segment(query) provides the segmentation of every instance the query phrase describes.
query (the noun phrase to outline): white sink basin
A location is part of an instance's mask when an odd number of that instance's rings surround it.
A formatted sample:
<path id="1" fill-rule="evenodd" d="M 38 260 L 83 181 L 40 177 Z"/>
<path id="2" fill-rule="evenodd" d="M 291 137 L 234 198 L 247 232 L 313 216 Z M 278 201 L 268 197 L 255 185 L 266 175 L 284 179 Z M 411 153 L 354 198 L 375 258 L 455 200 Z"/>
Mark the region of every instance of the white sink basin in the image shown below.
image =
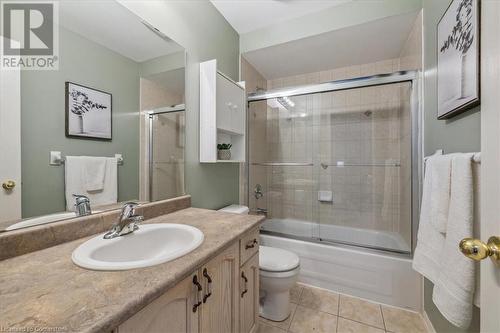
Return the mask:
<path id="1" fill-rule="evenodd" d="M 192 226 L 179 224 L 147 224 L 139 226 L 138 230 L 130 234 L 110 239 L 104 239 L 102 233 L 80 245 L 72 254 L 72 259 L 75 264 L 84 268 L 96 270 L 125 270 L 129 269 L 147 267 L 167 262 L 180 257 L 196 249 L 203 242 L 204 236 L 200 230 Z"/>

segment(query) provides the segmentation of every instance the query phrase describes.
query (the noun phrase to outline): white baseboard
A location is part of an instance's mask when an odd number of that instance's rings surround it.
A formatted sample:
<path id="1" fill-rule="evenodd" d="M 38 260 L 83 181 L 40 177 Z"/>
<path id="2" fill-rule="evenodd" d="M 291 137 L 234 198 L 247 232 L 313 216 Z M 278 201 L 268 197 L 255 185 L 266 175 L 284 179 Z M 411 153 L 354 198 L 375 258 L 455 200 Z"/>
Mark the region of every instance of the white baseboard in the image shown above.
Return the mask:
<path id="1" fill-rule="evenodd" d="M 422 314 L 425 324 L 429 333 L 436 333 L 436 332 L 431 321 L 430 320 L 425 310 L 424 310 Z"/>

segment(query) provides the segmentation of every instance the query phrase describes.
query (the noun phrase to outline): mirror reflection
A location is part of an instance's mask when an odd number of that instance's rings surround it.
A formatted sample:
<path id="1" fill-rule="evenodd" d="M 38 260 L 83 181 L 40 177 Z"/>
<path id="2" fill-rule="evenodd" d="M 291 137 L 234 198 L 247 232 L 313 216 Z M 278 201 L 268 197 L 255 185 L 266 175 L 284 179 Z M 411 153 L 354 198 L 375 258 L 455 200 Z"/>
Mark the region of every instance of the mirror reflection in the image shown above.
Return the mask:
<path id="1" fill-rule="evenodd" d="M 185 115 L 184 98 L 185 76 L 185 49 L 115 1 L 59 1 L 59 70 L 25 70 L 4 72 L 0 98 L 4 99 L 0 112 L 10 140 L 0 141 L 0 150 L 9 152 L 0 171 L 0 212 L 0 231 L 12 230 L 98 212 L 119 207 L 121 202 L 132 201 L 143 202 L 171 198 L 184 194 L 184 137 Z M 108 15 L 113 15 L 113 25 L 108 24 Z"/>

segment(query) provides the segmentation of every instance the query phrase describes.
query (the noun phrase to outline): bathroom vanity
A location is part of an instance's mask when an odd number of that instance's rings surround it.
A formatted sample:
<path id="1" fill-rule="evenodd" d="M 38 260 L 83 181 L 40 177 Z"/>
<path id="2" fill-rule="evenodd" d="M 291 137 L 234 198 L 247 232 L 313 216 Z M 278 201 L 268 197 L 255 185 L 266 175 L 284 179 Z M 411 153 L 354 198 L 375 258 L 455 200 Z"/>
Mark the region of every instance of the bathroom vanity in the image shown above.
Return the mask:
<path id="1" fill-rule="evenodd" d="M 18 253 L 9 252 L 9 257 L 0 262 L 0 293 L 2 300 L 0 311 L 0 327 L 33 330 L 43 328 L 57 328 L 59 332 L 228 332 L 253 332 L 257 331 L 259 280 L 259 227 L 263 217 L 257 216 L 231 214 L 190 207 L 190 198 L 186 196 L 139 206 L 138 212 L 146 218 L 143 224 L 175 223 L 188 225 L 198 228 L 204 235 L 203 243 L 190 253 L 172 261 L 150 267 L 118 271 L 100 271 L 85 269 L 74 264 L 71 258 L 73 251 L 98 233 L 107 231 L 118 215 L 118 211 L 92 215 L 85 220 L 62 221 L 46 226 L 38 226 L 0 235 L 0 250 L 13 247 L 11 241 L 21 245 L 37 242 L 43 242 L 43 248 L 34 250 L 22 250 Z"/>
<path id="2" fill-rule="evenodd" d="M 120 325 L 112 332 L 119 333 L 152 332 L 164 331 L 166 326 L 170 332 L 256 332 L 259 307 L 259 286 L 258 229 L 254 229 L 242 235 L 240 239 L 234 242 L 221 253 L 194 271 L 172 288 Z"/>

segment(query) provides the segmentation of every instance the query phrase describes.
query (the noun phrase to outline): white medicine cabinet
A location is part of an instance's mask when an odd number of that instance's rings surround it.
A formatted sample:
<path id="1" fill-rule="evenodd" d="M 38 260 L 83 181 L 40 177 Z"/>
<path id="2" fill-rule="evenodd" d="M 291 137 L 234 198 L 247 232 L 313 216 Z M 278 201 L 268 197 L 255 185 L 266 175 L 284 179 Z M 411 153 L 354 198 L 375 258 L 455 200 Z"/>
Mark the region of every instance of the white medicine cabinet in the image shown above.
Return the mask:
<path id="1" fill-rule="evenodd" d="M 205 163 L 226 162 L 235 162 L 233 163 L 245 162 L 246 109 L 246 99 L 244 83 L 237 83 L 224 74 L 217 70 L 217 62 L 215 59 L 200 63 L 200 162 Z M 217 144 L 231 144 L 231 158 L 227 160 L 218 159 Z"/>

